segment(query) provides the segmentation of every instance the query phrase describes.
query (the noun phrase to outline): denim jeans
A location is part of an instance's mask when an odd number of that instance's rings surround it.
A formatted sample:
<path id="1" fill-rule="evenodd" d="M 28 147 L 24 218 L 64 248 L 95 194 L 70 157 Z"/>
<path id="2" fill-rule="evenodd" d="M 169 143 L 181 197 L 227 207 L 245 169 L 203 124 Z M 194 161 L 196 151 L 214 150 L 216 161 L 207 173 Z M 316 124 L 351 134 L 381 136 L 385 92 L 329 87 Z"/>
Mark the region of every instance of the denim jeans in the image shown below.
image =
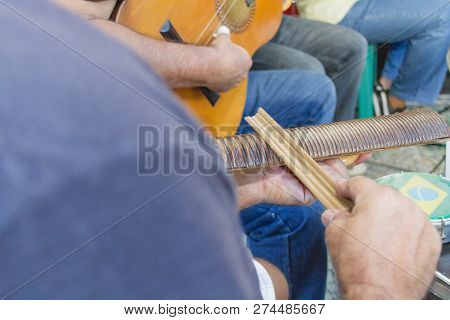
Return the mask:
<path id="1" fill-rule="evenodd" d="M 241 211 L 241 218 L 247 237 L 247 243 L 254 256 L 262 258 L 270 262 L 279 268 L 286 277 L 290 286 L 291 299 L 323 299 L 325 290 L 327 266 L 326 247 L 324 241 L 324 229 L 319 218 L 323 210 L 320 203 L 316 202 L 313 206 L 282 206 L 266 204 L 257 205 Z M 325 75 L 309 71 L 299 70 L 278 70 L 276 71 L 252 71 L 249 76 L 248 95 L 244 116 L 254 115 L 259 107 L 263 107 L 270 114 L 284 127 L 310 125 L 324 123 L 332 121 L 335 109 L 336 98 L 334 86 Z M 243 121 L 237 133 L 246 133 L 254 131 Z"/>
<path id="2" fill-rule="evenodd" d="M 404 41 L 396 42 L 391 44 L 389 50 L 382 72 L 382 76 L 390 80 L 394 80 L 398 75 L 400 68 L 402 65 L 409 45 L 408 41 Z"/>
<path id="3" fill-rule="evenodd" d="M 392 95 L 401 99 L 426 104 L 434 104 L 439 94 L 446 73 L 445 57 L 450 44 L 450 2 L 446 0 L 359 0 L 339 24 L 360 32 L 371 43 L 392 43 L 407 40 L 409 44 L 404 60 L 399 70 L 399 74 L 393 83 L 391 90 Z"/>
<path id="4" fill-rule="evenodd" d="M 335 110 L 336 98 L 335 88 L 325 75 L 311 71 L 299 70 L 269 70 L 265 71 L 251 71 L 249 75 L 246 104 L 244 110 L 243 117 L 255 115 L 259 107 L 263 107 L 282 127 L 294 127 L 326 123 L 332 121 Z M 238 134 L 253 132 L 252 129 L 243 118 L 238 130 Z"/>
<path id="5" fill-rule="evenodd" d="M 356 109 L 359 84 L 364 67 L 367 50 L 367 41 L 358 33 L 350 29 L 321 22 L 287 16 L 284 16 L 280 29 L 271 42 L 264 46 L 256 52 L 253 58 L 254 62 L 254 69 L 258 70 L 267 69 L 298 69 L 309 70 L 325 74 L 332 79 L 337 91 L 337 103 L 335 120 L 346 120 L 354 118 Z"/>

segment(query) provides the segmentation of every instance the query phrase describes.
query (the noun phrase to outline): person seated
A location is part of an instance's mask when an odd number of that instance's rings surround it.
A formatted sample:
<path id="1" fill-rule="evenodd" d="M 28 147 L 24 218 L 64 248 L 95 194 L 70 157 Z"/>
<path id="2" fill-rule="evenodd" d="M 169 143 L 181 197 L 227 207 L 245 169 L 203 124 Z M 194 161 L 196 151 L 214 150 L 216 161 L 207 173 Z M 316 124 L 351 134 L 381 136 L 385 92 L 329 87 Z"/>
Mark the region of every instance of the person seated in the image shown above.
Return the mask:
<path id="1" fill-rule="evenodd" d="M 299 3 L 303 17 L 337 24 L 350 28 L 360 33 L 371 43 L 389 44 L 404 41 L 408 43 L 404 59 L 401 64 L 398 75 L 392 82 L 388 98 L 392 113 L 405 110 L 406 100 L 428 105 L 434 105 L 441 89 L 446 71 L 445 56 L 450 44 L 450 6 L 447 0 L 433 0 L 427 1 L 415 0 L 304 0 Z"/>
<path id="2" fill-rule="evenodd" d="M 379 79 L 379 83 L 383 89 L 387 91 L 391 88 L 393 80 L 398 76 L 400 68 L 404 60 L 408 46 L 408 41 L 399 41 L 401 42 L 392 43 L 389 47 L 388 55 L 384 64 L 383 69 L 381 75 Z"/>
<path id="3" fill-rule="evenodd" d="M 405 57 L 408 45 L 408 41 L 400 41 L 390 45 L 386 60 L 380 77 L 378 81 L 374 86 L 373 95 L 373 100 L 375 116 L 387 115 L 397 111 L 390 108 L 389 97 L 388 95 L 393 81 L 398 75 L 401 66 Z M 401 109 L 397 110 L 399 112 L 403 111 L 402 107 Z"/>
<path id="4" fill-rule="evenodd" d="M 284 127 L 292 127 L 326 123 L 333 120 L 336 104 L 336 94 L 334 84 L 322 73 L 306 70 L 260 70 L 248 72 L 253 62 L 247 52 L 240 47 L 232 43 L 229 36 L 225 34 L 219 35 L 209 47 L 172 43 L 151 39 L 109 20 L 117 0 L 96 1 L 72 0 L 53 0 L 58 4 L 89 20 L 94 25 L 131 48 L 145 61 L 157 71 L 171 88 L 204 86 L 217 91 L 228 91 L 248 76 L 247 99 L 242 117 L 254 115 L 259 107 L 263 106 L 266 111 Z M 325 293 L 327 260 L 326 247 L 324 241 L 324 229 L 316 212 L 323 212 L 323 207 L 318 203 L 302 206 L 284 206 L 263 204 L 245 209 L 242 213 L 242 219 L 248 236 L 250 249 L 255 256 L 266 259 L 283 271 L 289 282 L 291 289 L 291 297 L 297 299 L 301 298 L 322 299 Z M 299 249 L 288 255 L 275 254 L 271 249 L 275 246 L 284 252 L 289 244 L 294 242 Z M 257 242 L 252 240 L 259 229 L 272 229 L 263 240 L 259 237 Z M 242 118 L 237 133 L 247 133 L 253 131 Z M 310 261 L 311 270 L 301 267 L 304 261 Z M 299 265 L 295 270 L 295 275 L 291 271 L 291 265 Z M 265 220 L 267 216 L 274 217 L 274 220 Z M 248 229 L 251 222 L 254 229 Z M 280 228 L 281 223 L 285 228 Z"/>
<path id="5" fill-rule="evenodd" d="M 273 39 L 257 51 L 253 57 L 253 70 L 290 69 L 311 70 L 328 76 L 335 86 L 337 95 L 336 110 L 334 120 L 338 121 L 349 120 L 355 117 L 357 106 L 358 93 L 367 53 L 367 40 L 358 33 L 346 27 L 333 25 L 324 22 L 284 15 L 279 30 Z"/>
<path id="6" fill-rule="evenodd" d="M 291 175 L 269 177 L 236 187 L 225 171 L 223 161 L 208 137 L 158 77 L 134 54 L 88 24 L 44 0 L 4 0 L 0 10 L 0 35 L 6 45 L 0 47 L 0 58 L 4 63 L 0 78 L 0 124 L 2 128 L 0 162 L 1 240 L 0 297 L 8 299 L 261 299 L 253 263 L 242 244 L 237 208 L 261 202 L 294 202 L 303 195 L 303 186 Z M 432 279 L 440 249 L 439 236 L 419 207 L 396 191 L 363 178 L 340 181 L 338 193 L 355 201 L 353 213 L 331 210 L 324 213 L 327 241 L 345 299 L 421 299 Z M 159 154 L 187 154 L 190 163 L 198 164 L 202 158 L 210 160 L 214 173 L 205 175 L 197 166 L 190 172 L 182 174 L 158 172 L 153 175 L 136 175 L 136 130 L 142 123 L 162 131 L 166 126 L 188 128 L 196 132 L 189 147 L 171 139 L 154 150 Z M 270 183 L 275 177 L 292 193 L 282 193 Z M 152 162 L 160 167 L 171 162 L 164 157 L 162 162 Z M 184 158 L 175 158 L 174 163 L 179 165 Z M 329 170 L 340 163 L 328 164 Z"/>

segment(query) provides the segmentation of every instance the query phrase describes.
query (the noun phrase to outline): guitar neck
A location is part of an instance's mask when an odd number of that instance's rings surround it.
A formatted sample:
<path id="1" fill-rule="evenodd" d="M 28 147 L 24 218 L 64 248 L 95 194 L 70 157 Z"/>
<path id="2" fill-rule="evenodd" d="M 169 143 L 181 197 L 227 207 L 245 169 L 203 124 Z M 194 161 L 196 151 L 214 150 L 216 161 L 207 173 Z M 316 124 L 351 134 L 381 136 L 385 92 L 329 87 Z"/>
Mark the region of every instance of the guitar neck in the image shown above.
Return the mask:
<path id="1" fill-rule="evenodd" d="M 347 121 L 315 126 L 303 127 L 286 130 L 305 151 L 316 160 L 320 160 L 381 150 L 424 144 L 442 142 L 450 137 L 450 132 L 446 121 L 437 113 L 429 109 L 417 109 L 408 112 L 380 117 Z M 254 168 L 282 166 L 283 162 L 257 134 L 245 134 L 215 139 L 226 162 L 228 171 L 250 169 Z"/>

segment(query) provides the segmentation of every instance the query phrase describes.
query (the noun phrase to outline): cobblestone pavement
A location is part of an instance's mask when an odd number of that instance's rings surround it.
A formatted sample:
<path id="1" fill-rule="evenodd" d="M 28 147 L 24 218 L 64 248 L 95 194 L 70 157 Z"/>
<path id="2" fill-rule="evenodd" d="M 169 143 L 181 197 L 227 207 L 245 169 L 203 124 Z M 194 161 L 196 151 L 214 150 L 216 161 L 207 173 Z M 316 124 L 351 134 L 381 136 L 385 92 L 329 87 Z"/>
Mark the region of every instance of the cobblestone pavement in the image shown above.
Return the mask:
<path id="1" fill-rule="evenodd" d="M 367 170 L 363 175 L 373 179 L 379 178 L 389 174 L 404 172 L 422 172 L 443 175 L 445 170 L 445 145 L 427 145 L 380 152 L 375 153 L 371 159 L 367 162 Z M 329 263 L 329 268 L 327 286 L 326 299 L 339 299 L 340 297 L 333 268 Z M 450 94 L 446 94 L 441 96 L 437 105 L 434 109 L 439 112 L 442 112 L 442 115 L 450 125 Z"/>

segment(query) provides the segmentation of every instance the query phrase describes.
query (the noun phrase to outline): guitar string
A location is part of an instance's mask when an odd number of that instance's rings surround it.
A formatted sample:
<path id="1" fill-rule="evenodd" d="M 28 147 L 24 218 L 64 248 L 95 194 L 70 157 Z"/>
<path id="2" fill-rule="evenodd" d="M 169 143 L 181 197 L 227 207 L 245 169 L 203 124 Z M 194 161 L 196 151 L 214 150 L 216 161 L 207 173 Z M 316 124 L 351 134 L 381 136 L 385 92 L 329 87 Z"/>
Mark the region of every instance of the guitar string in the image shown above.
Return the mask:
<path id="1" fill-rule="evenodd" d="M 199 36 L 196 40 L 195 43 L 196 46 L 198 43 L 209 28 L 213 22 L 214 22 L 216 17 L 220 14 L 220 12 L 223 8 L 228 2 L 228 0 L 224 0 L 223 4 L 217 9 L 215 14 L 208 23 Z M 225 19 L 229 14 L 230 13 L 237 2 L 239 0 L 234 0 L 227 12 L 224 14 L 223 19 Z M 212 37 L 212 36 L 208 39 L 208 43 Z"/>
<path id="2" fill-rule="evenodd" d="M 247 14 L 244 10 L 240 10 L 240 15 L 237 15 L 236 18 L 238 21 L 244 18 Z M 214 35 L 214 34 L 215 33 L 211 34 L 205 43 L 207 45 L 209 44 Z M 234 4 L 230 9 L 227 15 L 227 17 L 230 11 L 231 11 L 234 6 Z M 222 21 L 219 22 L 222 23 Z"/>
<path id="3" fill-rule="evenodd" d="M 195 44 L 199 44 L 198 43 L 214 21 L 216 17 L 220 14 L 220 12 L 225 5 L 228 1 L 229 0 L 225 0 L 224 2 L 218 10 L 216 10 L 216 14 L 214 16 L 209 22 L 207 26 L 206 26 L 201 34 L 195 43 Z M 230 6 L 230 7 L 227 12 L 223 15 L 222 19 L 220 19 L 219 24 L 222 24 L 223 22 L 228 16 L 234 8 L 237 5 L 244 4 L 236 2 L 239 0 L 235 0 Z M 245 17 L 246 14 L 243 9 L 238 11 L 242 13 L 239 15 L 237 15 L 237 19 L 240 20 Z M 208 45 L 215 34 L 213 32 L 208 38 L 204 45 Z"/>
<path id="4" fill-rule="evenodd" d="M 203 29 L 198 37 L 194 43 L 196 46 L 200 40 L 203 36 L 207 30 L 214 21 L 215 19 L 226 4 L 228 1 L 229 0 L 224 0 L 221 4 L 216 10 L 215 14 L 213 16 L 208 22 L 205 28 Z"/>

